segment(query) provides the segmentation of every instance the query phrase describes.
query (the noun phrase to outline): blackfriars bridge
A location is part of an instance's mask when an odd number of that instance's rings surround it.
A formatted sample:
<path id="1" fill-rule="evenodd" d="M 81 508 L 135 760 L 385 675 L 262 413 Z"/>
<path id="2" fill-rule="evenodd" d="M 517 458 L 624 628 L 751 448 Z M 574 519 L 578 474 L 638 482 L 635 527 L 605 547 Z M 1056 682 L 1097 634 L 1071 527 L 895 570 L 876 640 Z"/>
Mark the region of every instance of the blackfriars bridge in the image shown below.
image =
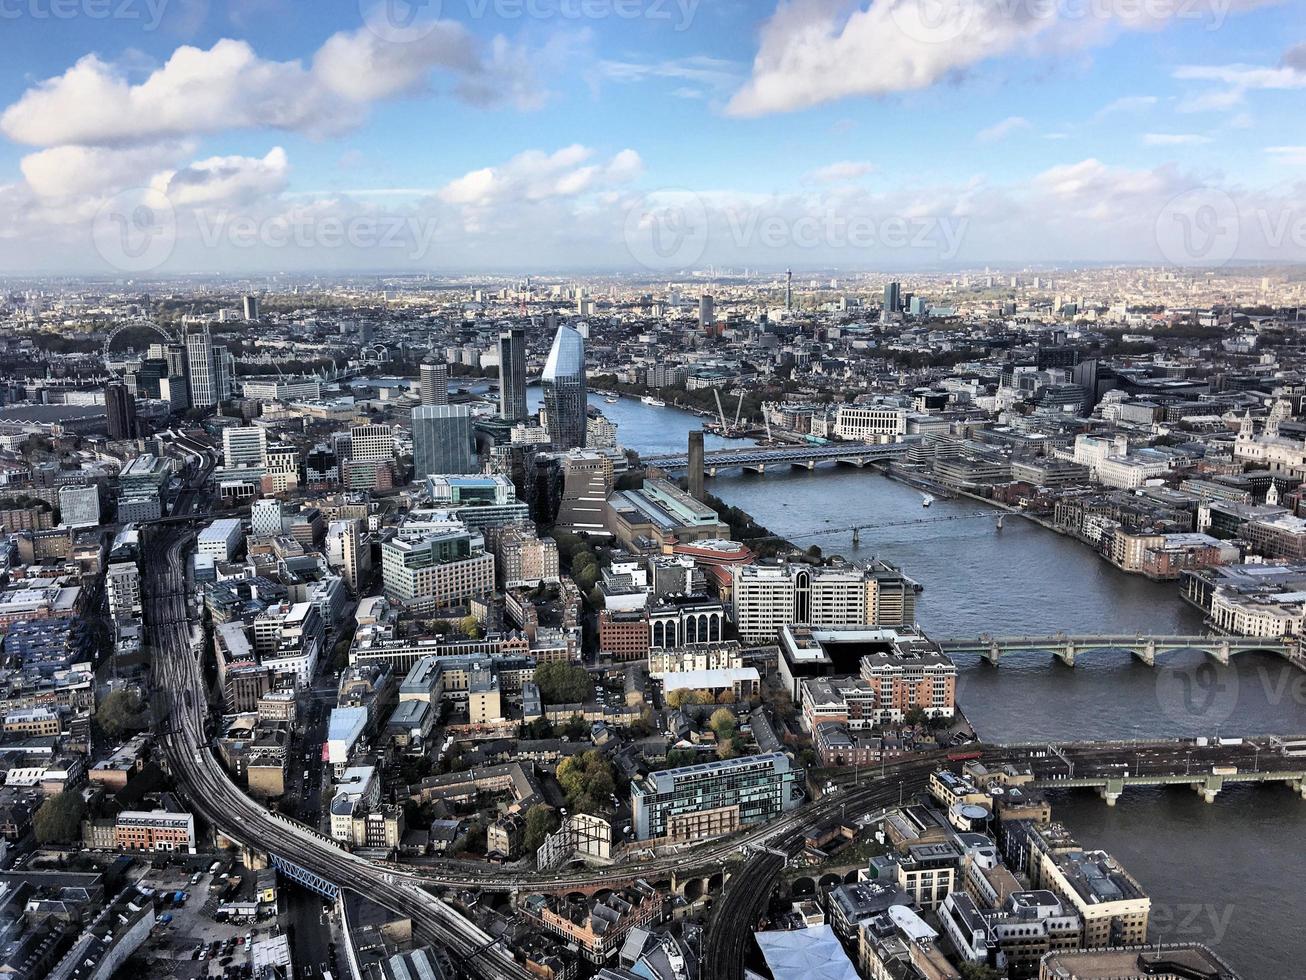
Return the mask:
<path id="1" fill-rule="evenodd" d="M 1086 655 L 1111 651 L 1126 651 L 1149 666 L 1157 666 L 1159 655 L 1180 650 L 1193 650 L 1202 652 L 1223 665 L 1228 665 L 1235 654 L 1257 651 L 1275 654 L 1306 671 L 1306 660 L 1298 642 L 1291 638 L 1269 638 L 1219 635 L 1070 634 L 1059 633 L 1051 635 L 1018 636 L 982 635 L 972 638 L 941 639 L 936 642 L 944 654 L 976 654 L 996 667 L 1004 655 L 1025 652 L 1049 652 L 1067 666 L 1075 666 L 1077 659 Z"/>

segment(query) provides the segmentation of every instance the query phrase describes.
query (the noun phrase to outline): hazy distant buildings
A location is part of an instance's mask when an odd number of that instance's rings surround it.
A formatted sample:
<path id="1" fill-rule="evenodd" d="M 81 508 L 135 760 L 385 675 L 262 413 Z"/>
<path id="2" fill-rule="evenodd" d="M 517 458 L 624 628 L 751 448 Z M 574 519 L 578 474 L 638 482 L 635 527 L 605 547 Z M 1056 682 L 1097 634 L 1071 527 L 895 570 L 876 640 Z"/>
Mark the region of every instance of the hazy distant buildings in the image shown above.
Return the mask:
<path id="1" fill-rule="evenodd" d="M 585 369 L 585 346 L 583 336 L 573 328 L 560 326 L 556 335 L 542 378 L 547 426 L 554 448 L 561 450 L 585 447 L 587 411 L 587 389 Z"/>
<path id="2" fill-rule="evenodd" d="M 892 318 L 901 309 L 901 289 L 900 282 L 888 282 L 884 287 L 883 310 L 882 318 L 886 321 Z"/>
<path id="3" fill-rule="evenodd" d="M 412 429 L 415 473 L 420 478 L 433 474 L 461 474 L 477 472 L 478 465 L 470 410 L 464 406 L 424 405 L 412 410 Z"/>
<path id="4" fill-rule="evenodd" d="M 526 342 L 524 329 L 519 326 L 499 333 L 500 414 L 506 419 L 514 421 L 525 419 L 528 415 L 526 391 Z"/>

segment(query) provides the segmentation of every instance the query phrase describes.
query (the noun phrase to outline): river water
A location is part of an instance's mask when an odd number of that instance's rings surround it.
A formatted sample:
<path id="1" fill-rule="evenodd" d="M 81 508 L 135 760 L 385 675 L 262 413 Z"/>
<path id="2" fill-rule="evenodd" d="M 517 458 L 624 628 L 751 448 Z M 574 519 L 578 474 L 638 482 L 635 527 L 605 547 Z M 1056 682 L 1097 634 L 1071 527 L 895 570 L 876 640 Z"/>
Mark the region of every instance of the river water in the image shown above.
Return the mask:
<path id="1" fill-rule="evenodd" d="M 1200 614 L 1183 603 L 1174 583 L 1155 583 L 1117 571 L 1080 544 L 1025 520 L 1008 517 L 998 532 L 995 514 L 973 501 L 939 500 L 926 510 L 920 492 L 868 470 L 821 467 L 814 472 L 778 468 L 762 476 L 728 472 L 709 482 L 710 491 L 795 542 L 856 559 L 888 558 L 925 587 L 918 604 L 919 624 L 935 638 L 1002 634 L 1203 632 Z M 1111 809 L 1091 793 L 1057 793 L 1054 810 L 1085 845 L 1117 854 L 1154 899 L 1153 940 L 1205 942 L 1218 949 L 1247 980 L 1306 977 L 1298 952 L 1300 883 L 1306 879 L 1306 803 L 1283 786 L 1228 789 L 1210 806 L 1190 790 L 1130 791 Z M 1240 654 L 1227 669 L 1196 653 L 1164 655 L 1159 668 L 1148 667 L 1125 653 L 1087 653 L 1070 669 L 1046 655 L 1005 656 L 997 669 L 974 660 L 960 662 L 958 700 L 980 734 L 991 741 L 1080 740 L 1226 734 L 1306 733 L 1306 676 L 1271 655 Z M 590 400 L 618 424 L 621 444 L 649 453 L 681 450 L 702 420 L 688 412 L 647 406 L 627 397 L 612 406 L 595 396 Z M 870 525 L 855 548 L 849 526 Z M 708 448 L 730 444 L 709 435 Z"/>

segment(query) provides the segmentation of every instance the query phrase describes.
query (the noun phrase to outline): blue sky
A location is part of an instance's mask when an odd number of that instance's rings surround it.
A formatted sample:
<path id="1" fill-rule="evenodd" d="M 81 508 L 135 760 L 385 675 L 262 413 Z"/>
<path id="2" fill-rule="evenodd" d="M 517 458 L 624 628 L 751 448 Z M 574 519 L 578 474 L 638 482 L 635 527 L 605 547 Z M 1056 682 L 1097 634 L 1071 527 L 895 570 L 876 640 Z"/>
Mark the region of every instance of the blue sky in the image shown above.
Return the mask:
<path id="1" fill-rule="evenodd" d="M 13 271 L 59 267 L 130 272 L 286 269 L 650 268 L 668 273 L 701 265 L 865 269 L 1055 261 L 1182 261 L 1162 230 L 1216 214 L 1236 231 L 1232 253 L 1195 251 L 1193 260 L 1299 261 L 1306 253 L 1302 176 L 1306 160 L 1306 29 L 1294 4 L 1236 0 L 730 0 L 444 0 L 415 11 L 402 0 L 230 0 L 0 0 L 0 260 Z M 144 208 L 166 223 L 167 246 L 146 259 L 116 255 L 108 229 L 130 229 Z M 703 227 L 685 248 L 651 255 L 640 238 L 663 223 Z M 321 230 L 326 220 L 367 227 L 342 247 Z M 894 222 L 910 226 L 912 245 L 891 241 Z"/>

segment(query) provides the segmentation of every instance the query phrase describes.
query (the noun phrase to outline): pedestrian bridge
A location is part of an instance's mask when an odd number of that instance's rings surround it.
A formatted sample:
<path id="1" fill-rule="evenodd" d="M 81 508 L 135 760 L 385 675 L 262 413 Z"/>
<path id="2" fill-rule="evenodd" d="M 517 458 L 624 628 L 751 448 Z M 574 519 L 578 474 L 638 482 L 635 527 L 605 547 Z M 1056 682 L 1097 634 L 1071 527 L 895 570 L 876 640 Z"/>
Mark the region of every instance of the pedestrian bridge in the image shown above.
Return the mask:
<path id="1" fill-rule="evenodd" d="M 996 667 L 1004 655 L 1025 652 L 1049 652 L 1071 668 L 1081 656 L 1108 651 L 1126 651 L 1150 666 L 1156 666 L 1160 654 L 1183 650 L 1201 651 L 1225 666 L 1235 654 L 1256 651 L 1272 653 L 1283 657 L 1301 669 L 1306 670 L 1306 660 L 1297 642 L 1292 639 L 1212 635 L 1121 635 L 1095 634 L 1077 635 L 1061 633 L 1047 636 L 1009 636 L 983 635 L 973 638 L 942 639 L 937 641 L 944 654 L 977 654 Z"/>
<path id="2" fill-rule="evenodd" d="M 893 459 L 905 454 L 912 446 L 911 441 L 885 444 L 839 443 L 820 445 L 793 445 L 769 448 L 755 447 L 709 451 L 704 454 L 704 470 L 707 475 L 715 475 L 718 470 L 738 468 L 763 474 L 768 466 L 785 465 L 813 470 L 818 463 L 830 462 L 861 467 Z M 687 469 L 689 464 L 687 452 L 642 456 L 644 465 L 670 471 Z"/>

